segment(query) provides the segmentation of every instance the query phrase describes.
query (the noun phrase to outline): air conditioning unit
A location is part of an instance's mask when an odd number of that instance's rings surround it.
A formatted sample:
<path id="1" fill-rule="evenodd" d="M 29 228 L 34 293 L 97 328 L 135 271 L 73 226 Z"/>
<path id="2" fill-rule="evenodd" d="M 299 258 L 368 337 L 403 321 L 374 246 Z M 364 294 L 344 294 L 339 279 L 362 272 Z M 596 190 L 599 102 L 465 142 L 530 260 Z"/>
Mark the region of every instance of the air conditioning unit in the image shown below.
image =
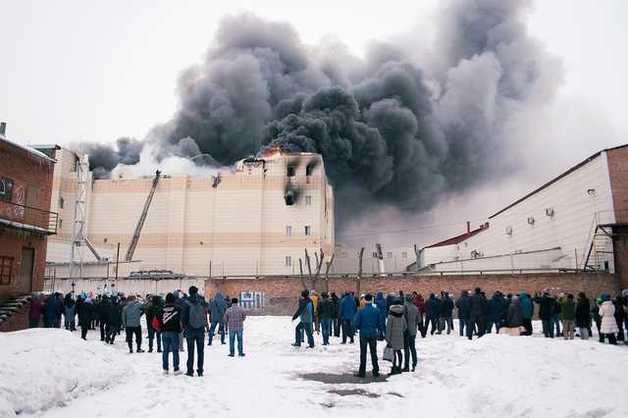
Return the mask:
<path id="1" fill-rule="evenodd" d="M 530 225 L 534 225 L 535 221 L 534 217 L 528 217 L 527 219 L 527 223 Z"/>
<path id="2" fill-rule="evenodd" d="M 546 216 L 551 217 L 553 217 L 555 212 L 554 213 L 554 208 L 550 207 L 548 208 L 546 208 L 545 211 Z"/>
<path id="3" fill-rule="evenodd" d="M 505 230 L 506 235 L 512 236 L 513 232 L 513 230 L 512 226 L 507 226 Z"/>

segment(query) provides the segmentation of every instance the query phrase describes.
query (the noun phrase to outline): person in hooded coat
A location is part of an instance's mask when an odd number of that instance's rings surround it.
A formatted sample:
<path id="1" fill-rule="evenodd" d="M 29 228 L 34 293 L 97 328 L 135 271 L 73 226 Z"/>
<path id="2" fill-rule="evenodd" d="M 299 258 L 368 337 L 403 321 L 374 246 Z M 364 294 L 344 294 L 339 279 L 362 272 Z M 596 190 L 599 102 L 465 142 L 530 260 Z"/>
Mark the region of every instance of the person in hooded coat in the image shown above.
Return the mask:
<path id="1" fill-rule="evenodd" d="M 299 348 L 304 339 L 303 333 L 307 334 L 308 344 L 310 348 L 314 347 L 313 329 L 314 311 L 313 305 L 311 300 L 309 297 L 309 291 L 306 289 L 302 291 L 298 308 L 292 318 L 293 321 L 299 317 L 300 321 L 295 328 L 295 343 L 292 345 Z"/>
<path id="2" fill-rule="evenodd" d="M 76 306 L 75 302 L 72 297 L 72 293 L 68 293 L 65 297 L 64 302 L 64 316 L 65 328 L 66 330 L 75 331 L 75 326 Z"/>
<path id="3" fill-rule="evenodd" d="M 216 329 L 218 325 L 218 333 L 220 334 L 221 344 L 226 344 L 225 337 L 225 325 L 224 316 L 227 309 L 227 304 L 222 293 L 218 292 L 209 305 L 209 311 L 211 323 L 208 335 L 208 345 L 211 346 Z"/>
<path id="4" fill-rule="evenodd" d="M 340 305 L 340 314 L 342 329 L 342 344 L 346 344 L 348 337 L 352 345 L 354 342 L 354 335 L 352 323 L 354 316 L 357 311 L 357 306 L 354 297 L 350 293 L 346 293 L 341 300 Z"/>
<path id="5" fill-rule="evenodd" d="M 608 294 L 602 294 L 602 303 L 599 309 L 599 314 L 601 318 L 600 341 L 604 342 L 605 338 L 608 338 L 610 344 L 615 345 L 617 342 L 615 334 L 619 331 L 615 317 L 615 307 Z"/>
<path id="6" fill-rule="evenodd" d="M 81 328 L 81 338 L 85 341 L 89 329 L 90 329 L 94 314 L 94 309 L 93 304 L 90 298 L 86 298 L 79 305 L 78 313 L 79 319 L 79 324 Z"/>
<path id="7" fill-rule="evenodd" d="M 520 299 L 517 295 L 512 297 L 512 301 L 508 307 L 506 322 L 506 326 L 509 328 L 520 328 L 523 324 L 523 312 Z"/>
<path id="8" fill-rule="evenodd" d="M 60 328 L 60 321 L 63 310 L 62 303 L 60 299 L 60 294 L 55 292 L 48 297 L 44 305 L 44 324 L 46 328 Z"/>
<path id="9" fill-rule="evenodd" d="M 526 332 L 521 335 L 526 335 L 531 336 L 533 332 L 532 323 L 532 319 L 534 312 L 534 307 L 533 302 L 529 295 L 523 291 L 519 295 L 519 300 L 520 300 L 523 318 L 523 326 Z"/>
<path id="10" fill-rule="evenodd" d="M 393 303 L 389 308 L 389 314 L 387 320 L 386 340 L 389 347 L 393 350 L 394 354 L 393 362 L 390 374 L 392 375 L 401 373 L 401 368 L 403 360 L 402 351 L 401 351 L 404 347 L 404 334 L 407 329 L 407 324 L 404 315 L 404 309 L 401 301 L 395 299 Z"/>
<path id="11" fill-rule="evenodd" d="M 412 371 L 414 372 L 416 368 L 417 362 L 416 339 L 417 331 L 419 327 L 419 316 L 417 306 L 413 303 L 413 299 L 411 295 L 407 295 L 404 307 L 404 319 L 405 317 L 407 327 L 404 333 L 404 352 L 405 362 L 403 372 L 410 372 L 410 355 L 412 358 Z"/>
<path id="12" fill-rule="evenodd" d="M 591 326 L 591 313 L 590 315 L 591 308 L 589 300 L 583 292 L 579 292 L 576 304 L 576 311 L 575 324 L 578 329 L 579 333 L 581 339 L 588 339 L 590 336 L 589 330 Z"/>
<path id="13" fill-rule="evenodd" d="M 378 292 L 375 299 L 375 304 L 378 309 L 379 318 L 378 327 L 378 340 L 383 341 L 386 328 L 386 318 L 387 304 L 382 292 Z"/>

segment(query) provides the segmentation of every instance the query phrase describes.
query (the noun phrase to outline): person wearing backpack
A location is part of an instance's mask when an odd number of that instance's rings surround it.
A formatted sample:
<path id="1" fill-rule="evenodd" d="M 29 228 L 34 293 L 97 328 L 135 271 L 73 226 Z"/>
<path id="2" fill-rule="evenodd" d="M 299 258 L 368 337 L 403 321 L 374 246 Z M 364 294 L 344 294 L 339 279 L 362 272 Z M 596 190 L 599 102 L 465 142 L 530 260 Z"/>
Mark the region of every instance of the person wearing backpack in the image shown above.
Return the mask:
<path id="1" fill-rule="evenodd" d="M 189 296 L 184 307 L 182 323 L 187 344 L 188 357 L 187 360 L 187 376 L 193 376 L 194 366 L 194 347 L 196 343 L 197 357 L 197 373 L 199 377 L 203 376 L 204 350 L 205 329 L 207 328 L 207 307 L 205 301 L 198 293 L 198 288 L 192 285 L 189 289 Z"/>
<path id="2" fill-rule="evenodd" d="M 169 353 L 172 353 L 174 373 L 176 375 L 182 374 L 179 368 L 179 335 L 181 331 L 181 312 L 179 307 L 175 305 L 175 295 L 169 292 L 166 296 L 166 302 L 164 308 L 158 312 L 158 323 L 161 333 L 162 345 L 163 349 L 162 356 L 162 365 L 164 374 L 169 374 Z"/>

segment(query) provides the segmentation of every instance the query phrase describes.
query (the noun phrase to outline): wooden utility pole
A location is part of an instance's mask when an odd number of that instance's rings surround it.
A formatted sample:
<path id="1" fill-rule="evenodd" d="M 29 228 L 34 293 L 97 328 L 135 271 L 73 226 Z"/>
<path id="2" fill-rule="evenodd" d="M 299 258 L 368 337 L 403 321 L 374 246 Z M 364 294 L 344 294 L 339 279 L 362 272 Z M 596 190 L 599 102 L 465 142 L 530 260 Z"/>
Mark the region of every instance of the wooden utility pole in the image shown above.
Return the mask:
<path id="1" fill-rule="evenodd" d="M 365 249 L 366 248 L 362 247 L 359 253 L 359 266 L 357 278 L 356 291 L 356 296 L 359 297 L 360 295 L 361 279 L 363 268 L 363 256 Z"/>

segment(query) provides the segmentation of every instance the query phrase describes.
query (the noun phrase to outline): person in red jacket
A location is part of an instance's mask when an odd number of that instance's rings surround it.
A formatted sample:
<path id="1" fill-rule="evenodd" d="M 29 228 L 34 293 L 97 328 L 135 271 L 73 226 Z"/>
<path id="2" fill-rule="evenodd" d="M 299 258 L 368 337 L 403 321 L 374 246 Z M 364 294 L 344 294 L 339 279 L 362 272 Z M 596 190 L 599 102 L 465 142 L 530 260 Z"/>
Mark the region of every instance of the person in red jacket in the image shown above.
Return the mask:
<path id="1" fill-rule="evenodd" d="M 426 335 L 427 328 L 424 324 L 425 315 L 426 311 L 425 302 L 423 297 L 421 294 L 417 294 L 417 292 L 413 292 L 412 297 L 413 295 L 413 304 L 417 307 L 418 313 L 418 328 L 421 333 L 423 339 Z"/>
<path id="2" fill-rule="evenodd" d="M 41 296 L 37 295 L 34 295 L 31 301 L 29 315 L 29 328 L 34 328 L 39 327 L 40 322 L 43 310 L 43 302 Z"/>

